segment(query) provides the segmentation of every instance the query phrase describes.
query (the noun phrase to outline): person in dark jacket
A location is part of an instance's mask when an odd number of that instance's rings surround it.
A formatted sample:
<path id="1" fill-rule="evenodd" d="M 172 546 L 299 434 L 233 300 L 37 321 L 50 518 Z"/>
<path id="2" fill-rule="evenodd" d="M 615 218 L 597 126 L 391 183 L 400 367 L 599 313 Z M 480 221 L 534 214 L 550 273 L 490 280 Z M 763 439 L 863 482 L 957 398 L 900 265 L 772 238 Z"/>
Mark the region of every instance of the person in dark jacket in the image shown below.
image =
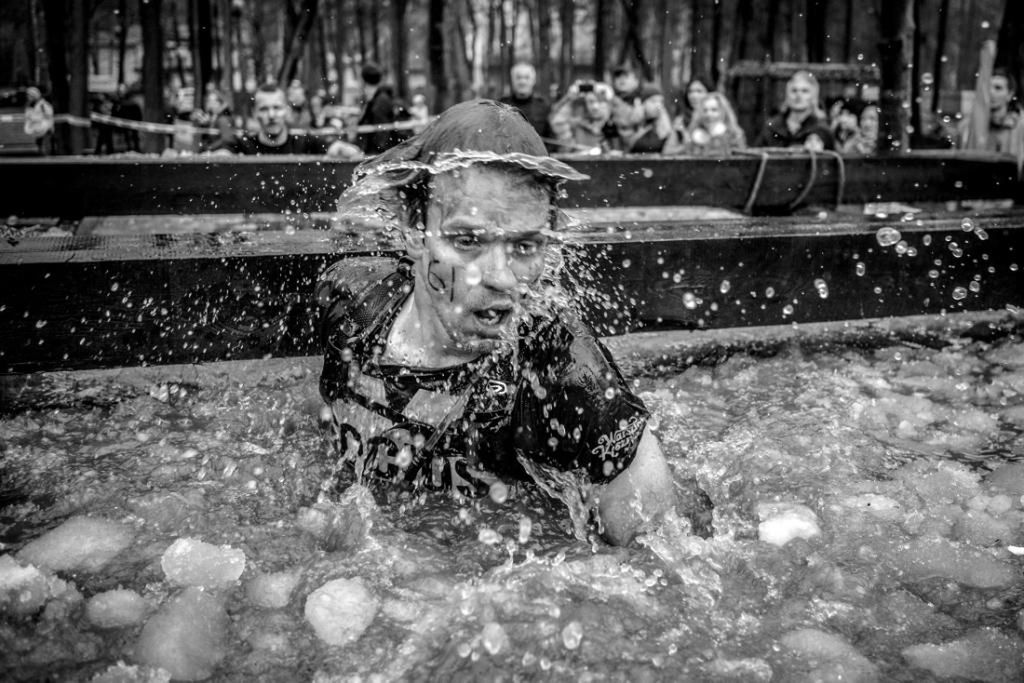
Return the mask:
<path id="1" fill-rule="evenodd" d="M 544 96 L 534 93 L 537 77 L 535 67 L 528 62 L 522 61 L 515 64 L 510 71 L 511 81 L 511 94 L 498 100 L 519 110 L 551 149 L 550 141 L 554 136 L 549 121 L 551 110 L 550 104 Z"/>
<path id="2" fill-rule="evenodd" d="M 820 91 L 816 78 L 809 71 L 797 71 L 787 83 L 785 103 L 781 112 L 767 121 L 755 143 L 755 147 L 771 147 L 802 148 L 814 151 L 835 150 L 834 138 L 825 115 L 819 104 Z"/>
<path id="3" fill-rule="evenodd" d="M 369 62 L 363 66 L 361 73 L 364 86 L 364 107 L 358 125 L 394 124 L 397 120 L 395 95 L 391 86 L 382 83 L 383 75 L 381 69 L 376 64 Z M 358 145 L 366 155 L 376 155 L 394 146 L 403 140 L 407 134 L 392 129 L 363 133 L 358 136 Z"/>

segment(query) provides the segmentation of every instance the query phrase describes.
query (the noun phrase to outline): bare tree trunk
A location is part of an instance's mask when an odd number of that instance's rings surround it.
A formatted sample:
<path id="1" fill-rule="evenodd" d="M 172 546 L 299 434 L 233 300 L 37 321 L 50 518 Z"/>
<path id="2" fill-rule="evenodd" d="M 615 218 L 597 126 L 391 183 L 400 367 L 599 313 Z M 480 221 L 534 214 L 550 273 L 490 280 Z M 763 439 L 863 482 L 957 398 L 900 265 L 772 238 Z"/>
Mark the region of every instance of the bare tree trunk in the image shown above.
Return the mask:
<path id="1" fill-rule="evenodd" d="M 942 0 L 939 9 L 937 38 L 933 65 L 934 79 L 932 106 L 932 112 L 940 111 L 944 60 L 943 59 L 946 44 L 947 30 L 949 14 L 949 0 Z"/>
<path id="2" fill-rule="evenodd" d="M 642 78 L 647 81 L 652 81 L 654 77 L 653 70 L 649 61 L 645 55 L 640 30 L 640 0 L 622 0 L 622 6 L 624 11 L 625 29 L 625 34 L 619 61 L 625 63 L 631 50 L 634 59 L 640 70 Z"/>
<path id="3" fill-rule="evenodd" d="M 767 15 L 766 29 L 763 42 L 764 50 L 764 55 L 763 59 L 766 61 L 774 61 L 776 53 L 775 44 L 776 31 L 778 23 L 776 18 L 779 16 L 781 0 L 769 0 Z"/>
<path id="4" fill-rule="evenodd" d="M 391 18 L 392 64 L 394 81 L 398 97 L 408 99 L 408 64 L 405 14 L 407 6 L 407 0 L 391 0 Z"/>
<path id="5" fill-rule="evenodd" d="M 806 38 L 808 61 L 817 63 L 824 62 L 826 57 L 826 48 L 828 0 L 806 0 Z"/>
<path id="6" fill-rule="evenodd" d="M 920 25 L 920 10 L 921 0 L 911 0 L 911 38 L 912 52 L 910 74 L 910 124 L 912 131 L 910 136 L 911 144 L 914 147 L 923 134 L 922 125 L 922 108 L 920 84 L 923 36 Z"/>
<path id="7" fill-rule="evenodd" d="M 163 36 L 161 22 L 161 0 L 140 0 L 139 5 L 143 47 L 142 79 L 144 103 L 143 119 L 147 121 L 161 122 L 164 116 L 163 101 Z M 166 145 L 165 136 L 152 133 L 141 133 L 141 151 L 149 153 L 160 153 Z"/>
<path id="8" fill-rule="evenodd" d="M 70 63 L 69 94 L 68 109 L 70 114 L 83 117 L 89 117 L 87 86 L 88 78 L 88 48 L 89 26 L 85 2 L 71 2 L 71 23 L 69 53 Z M 72 154 L 83 154 L 87 145 L 89 129 L 76 126 L 72 128 L 70 139 L 70 150 Z"/>
<path id="9" fill-rule="evenodd" d="M 117 70 L 118 78 L 118 84 L 122 85 L 126 83 L 125 72 L 125 63 L 127 44 L 127 34 L 129 26 L 127 20 L 127 0 L 119 0 L 118 11 L 118 66 Z"/>
<path id="10" fill-rule="evenodd" d="M 575 0 L 562 0 L 559 9 L 559 27 L 560 39 L 558 73 L 559 91 L 564 92 L 573 81 L 574 52 Z"/>
<path id="11" fill-rule="evenodd" d="M 450 92 L 453 98 L 453 103 L 471 98 L 471 67 L 466 51 L 465 14 L 465 3 L 455 1 L 447 6 L 444 19 L 445 33 L 450 38 L 447 44 L 449 51 L 445 59 L 450 85 Z"/>
<path id="12" fill-rule="evenodd" d="M 720 56 L 722 37 L 722 20 L 723 10 L 721 2 L 714 2 L 712 9 L 712 31 L 711 56 L 711 78 L 714 83 L 716 88 L 721 79 Z"/>
<path id="13" fill-rule="evenodd" d="M 212 10 L 210 0 L 196 0 L 196 32 L 197 41 L 196 46 L 197 52 L 196 56 L 199 68 L 196 87 L 197 95 L 201 95 L 205 87 L 213 78 L 212 19 Z M 202 105 L 201 99 L 198 104 Z"/>
<path id="14" fill-rule="evenodd" d="M 334 3 L 335 21 L 335 63 L 338 79 L 338 88 L 339 104 L 343 101 L 345 90 L 346 78 L 345 67 L 346 69 L 345 59 L 347 48 L 347 28 L 345 21 L 344 9 L 346 4 L 343 0 L 338 0 Z"/>
<path id="15" fill-rule="evenodd" d="M 998 36 L 997 51 L 995 66 L 1006 68 L 1016 81 L 1018 98 L 1020 98 L 1024 84 L 1024 3 L 1020 0 L 1005 0 L 1005 6 Z"/>
<path id="16" fill-rule="evenodd" d="M 854 0 L 846 0 L 845 15 L 845 28 L 846 26 L 844 45 L 844 56 L 843 58 L 845 62 L 849 62 L 853 59 L 852 46 L 854 34 Z M 948 3 L 948 0 L 942 1 Z"/>
<path id="17" fill-rule="evenodd" d="M 908 12 L 911 0 L 887 0 L 881 4 L 880 21 L 880 33 L 881 39 L 879 44 L 881 80 L 880 105 L 880 127 L 878 143 L 878 152 L 883 153 L 897 153 L 907 148 L 905 118 L 902 105 L 906 98 L 907 51 L 909 34 Z"/>
<path id="18" fill-rule="evenodd" d="M 753 18 L 753 0 L 738 0 L 736 8 L 736 19 L 731 51 L 731 57 L 730 61 L 746 59 L 750 25 Z"/>
<path id="19" fill-rule="evenodd" d="M 363 0 L 356 0 L 355 5 L 355 17 L 357 28 L 357 32 L 360 60 L 360 64 L 365 64 L 368 60 L 368 50 L 366 34 L 364 23 L 365 15 L 363 4 Z"/>
<path id="20" fill-rule="evenodd" d="M 538 90 L 545 97 L 551 97 L 551 88 L 554 77 L 554 67 L 551 56 L 551 4 L 543 2 L 538 2 L 535 8 L 537 15 L 537 47 L 538 51 L 535 55 L 534 61 L 539 67 Z"/>
<path id="21" fill-rule="evenodd" d="M 605 79 L 605 71 L 607 64 L 607 29 L 606 18 L 608 6 L 611 0 L 596 0 L 595 15 L 595 37 L 594 58 L 593 71 L 594 79 L 599 81 Z"/>
<path id="22" fill-rule="evenodd" d="M 70 101 L 65 21 L 67 16 L 66 0 L 43 0 L 42 4 L 45 22 L 45 31 L 51 89 L 52 104 L 56 113 L 68 113 Z M 56 127 L 55 135 L 56 151 L 59 154 L 67 154 L 70 147 L 70 133 L 68 124 L 61 124 Z"/>
<path id="23" fill-rule="evenodd" d="M 449 107 L 449 93 L 445 68 L 444 26 L 445 22 L 445 0 L 429 0 L 428 11 L 428 52 L 429 80 L 434 86 L 434 101 L 432 109 L 437 112 Z"/>
<path id="24" fill-rule="evenodd" d="M 378 2 L 371 2 L 370 6 L 369 15 L 370 28 L 371 32 L 373 61 L 379 65 L 383 65 L 381 57 L 379 26 Z"/>
<path id="25" fill-rule="evenodd" d="M 295 77 L 299 61 L 302 55 L 306 42 L 318 15 L 318 0 L 303 0 L 298 22 L 292 34 L 290 43 L 286 44 L 287 49 L 277 77 L 279 83 L 284 86 Z"/>

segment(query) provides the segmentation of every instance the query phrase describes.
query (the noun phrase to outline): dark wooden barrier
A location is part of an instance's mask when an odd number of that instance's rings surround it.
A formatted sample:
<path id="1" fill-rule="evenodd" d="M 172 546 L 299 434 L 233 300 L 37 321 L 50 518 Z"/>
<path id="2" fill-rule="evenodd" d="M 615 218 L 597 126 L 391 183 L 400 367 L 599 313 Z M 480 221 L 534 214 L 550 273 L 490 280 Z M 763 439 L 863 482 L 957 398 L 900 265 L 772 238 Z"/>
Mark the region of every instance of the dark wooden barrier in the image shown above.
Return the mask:
<path id="1" fill-rule="evenodd" d="M 915 153 L 893 158 L 845 158 L 843 169 L 845 181 L 841 183 L 839 163 L 834 156 L 773 153 L 762 169 L 762 159 L 751 155 L 724 158 L 578 157 L 568 161 L 592 178 L 589 182 L 568 184 L 567 207 L 704 205 L 743 209 L 755 193 L 754 213 L 788 213 L 809 184 L 803 203 L 830 205 L 840 197 L 849 204 L 879 201 L 930 202 L 964 199 L 999 199 L 1020 197 L 1015 163 L 1009 158 L 965 153 Z M 317 212 L 334 210 L 338 196 L 350 180 L 354 163 L 307 157 L 200 157 L 173 159 L 70 158 L 0 159 L 0 215 L 80 217 L 88 215 Z"/>
<path id="2" fill-rule="evenodd" d="M 653 225 L 641 230 L 581 233 L 569 262 L 587 266 L 565 285 L 599 318 L 619 332 L 634 330 L 734 327 L 990 309 L 1024 305 L 1024 216 L 976 219 L 975 230 L 965 231 L 959 219 L 898 223 L 809 224 L 790 219 L 736 221 L 706 225 Z M 285 356 L 316 353 L 314 281 L 325 266 L 343 256 L 393 250 L 394 244 L 339 232 L 301 231 L 291 235 L 280 232 L 174 236 L 35 238 L 0 246 L 0 373 Z M 902 243 L 883 246 L 877 236 L 881 227 L 894 227 L 902 232 Z M 614 294 L 615 307 L 606 306 L 573 282 L 586 282 L 597 292 Z"/>

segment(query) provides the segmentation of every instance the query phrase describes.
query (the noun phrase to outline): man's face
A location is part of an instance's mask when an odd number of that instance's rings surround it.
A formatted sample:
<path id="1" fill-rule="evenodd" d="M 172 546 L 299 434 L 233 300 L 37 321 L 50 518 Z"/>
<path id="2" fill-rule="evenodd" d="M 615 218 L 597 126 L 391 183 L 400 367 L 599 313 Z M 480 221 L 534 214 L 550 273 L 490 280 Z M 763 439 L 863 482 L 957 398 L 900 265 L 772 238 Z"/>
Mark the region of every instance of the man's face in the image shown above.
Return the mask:
<path id="1" fill-rule="evenodd" d="M 786 94 L 786 105 L 789 110 L 796 112 L 806 112 L 813 108 L 813 87 L 806 79 L 802 78 L 792 79 L 787 85 Z"/>
<path id="2" fill-rule="evenodd" d="M 512 69 L 511 73 L 512 87 L 513 93 L 520 97 L 527 97 L 532 94 L 536 83 L 536 74 L 534 69 L 527 65 L 518 65 Z"/>
<path id="3" fill-rule="evenodd" d="M 1012 94 L 1009 88 L 1008 79 L 1004 76 L 993 76 L 990 83 L 990 108 L 994 110 L 1007 106 Z"/>
<path id="4" fill-rule="evenodd" d="M 586 93 L 584 98 L 585 108 L 588 119 L 595 121 L 601 121 L 607 119 L 610 115 L 610 103 L 604 100 L 594 92 Z"/>
<path id="5" fill-rule="evenodd" d="M 613 78 L 613 86 L 616 93 L 620 95 L 624 95 L 634 92 L 640 84 L 637 77 L 633 72 L 625 72 Z"/>
<path id="6" fill-rule="evenodd" d="M 536 284 L 543 273 L 551 205 L 547 191 L 535 182 L 503 169 L 478 165 L 437 176 L 433 183 L 423 232 L 411 227 L 406 236 L 408 253 L 415 261 L 415 289 L 422 320 L 428 327 L 427 334 L 444 347 L 466 353 L 488 353 L 512 339 L 524 311 L 524 298 L 530 287 Z"/>
<path id="7" fill-rule="evenodd" d="M 283 92 L 279 90 L 274 92 L 257 92 L 254 99 L 254 114 L 263 132 L 270 137 L 278 137 L 285 129 L 288 106 Z"/>

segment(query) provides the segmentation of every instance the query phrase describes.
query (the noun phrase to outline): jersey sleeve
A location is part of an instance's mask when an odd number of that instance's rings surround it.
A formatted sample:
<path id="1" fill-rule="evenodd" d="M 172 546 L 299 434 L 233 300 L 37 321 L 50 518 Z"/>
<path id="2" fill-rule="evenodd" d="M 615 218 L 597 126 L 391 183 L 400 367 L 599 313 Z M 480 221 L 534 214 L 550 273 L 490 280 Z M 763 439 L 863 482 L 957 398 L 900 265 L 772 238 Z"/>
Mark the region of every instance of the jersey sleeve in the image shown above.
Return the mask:
<path id="1" fill-rule="evenodd" d="M 527 368 L 513 414 L 517 449 L 521 456 L 564 470 L 585 469 L 592 481 L 599 483 L 610 481 L 629 466 L 634 457 L 649 416 L 643 403 L 629 388 L 607 350 L 590 330 L 580 334 L 566 333 L 547 364 Z"/>

